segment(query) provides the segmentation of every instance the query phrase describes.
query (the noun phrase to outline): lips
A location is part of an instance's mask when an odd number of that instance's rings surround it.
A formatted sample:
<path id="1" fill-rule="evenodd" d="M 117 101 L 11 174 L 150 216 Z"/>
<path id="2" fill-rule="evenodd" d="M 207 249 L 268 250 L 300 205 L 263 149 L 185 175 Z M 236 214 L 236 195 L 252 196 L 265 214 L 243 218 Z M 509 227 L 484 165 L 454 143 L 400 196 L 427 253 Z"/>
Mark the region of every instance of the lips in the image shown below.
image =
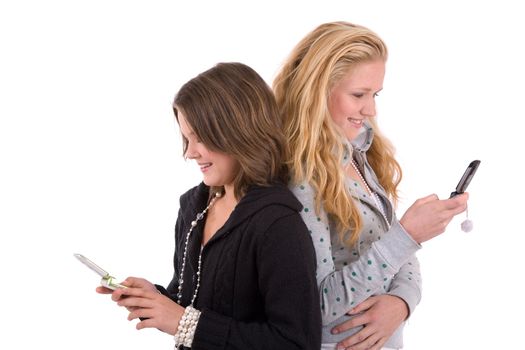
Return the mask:
<path id="1" fill-rule="evenodd" d="M 208 170 L 208 168 L 212 166 L 212 163 L 198 163 L 198 165 L 199 165 L 202 172 L 204 172 Z"/>
<path id="2" fill-rule="evenodd" d="M 356 126 L 361 127 L 363 123 L 364 120 L 363 119 L 359 119 L 347 118 L 348 121 L 352 124 Z"/>

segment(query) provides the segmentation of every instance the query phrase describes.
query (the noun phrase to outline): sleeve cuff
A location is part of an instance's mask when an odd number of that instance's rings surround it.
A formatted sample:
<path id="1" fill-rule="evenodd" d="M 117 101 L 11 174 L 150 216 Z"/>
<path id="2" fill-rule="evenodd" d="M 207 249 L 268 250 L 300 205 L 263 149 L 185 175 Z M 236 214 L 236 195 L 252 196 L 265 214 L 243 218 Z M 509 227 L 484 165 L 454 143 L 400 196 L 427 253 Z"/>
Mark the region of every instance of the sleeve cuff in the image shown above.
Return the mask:
<path id="1" fill-rule="evenodd" d="M 214 312 L 208 309 L 202 309 L 198 323 L 192 345 L 193 350 L 205 349 L 208 350 L 221 350 L 225 348 L 226 341 L 230 330 L 231 319 Z"/>
<path id="2" fill-rule="evenodd" d="M 420 295 L 421 294 L 417 295 L 413 293 L 407 293 L 400 288 L 398 288 L 390 291 L 386 294 L 398 297 L 403 300 L 406 304 L 408 308 L 408 314 L 407 319 L 412 315 L 416 307 L 420 300 Z"/>
<path id="3" fill-rule="evenodd" d="M 405 230 L 399 222 L 400 221 L 395 220 L 387 234 L 385 234 L 381 240 L 374 242 L 376 248 L 389 264 L 397 270 L 416 252 L 421 249 L 421 245 L 414 240 Z"/>

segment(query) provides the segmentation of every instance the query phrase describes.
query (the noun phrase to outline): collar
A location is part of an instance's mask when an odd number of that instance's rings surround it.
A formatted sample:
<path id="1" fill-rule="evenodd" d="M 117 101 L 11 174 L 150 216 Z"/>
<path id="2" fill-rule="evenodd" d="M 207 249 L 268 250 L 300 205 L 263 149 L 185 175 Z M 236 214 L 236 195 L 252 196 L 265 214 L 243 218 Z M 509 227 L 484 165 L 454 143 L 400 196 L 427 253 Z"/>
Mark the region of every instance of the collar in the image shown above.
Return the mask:
<path id="1" fill-rule="evenodd" d="M 358 164 L 362 165 L 362 159 L 364 155 L 370 148 L 373 140 L 374 135 L 374 131 L 367 121 L 365 121 L 358 135 L 354 140 L 350 141 L 344 137 L 342 140 L 344 149 L 343 160 L 343 166 L 347 166 L 353 157 L 358 161 Z"/>
<path id="2" fill-rule="evenodd" d="M 351 143 L 355 151 L 363 152 L 367 152 L 371 145 L 373 140 L 374 134 L 373 130 L 368 121 L 365 121 L 358 135 L 355 139 L 351 141 Z"/>

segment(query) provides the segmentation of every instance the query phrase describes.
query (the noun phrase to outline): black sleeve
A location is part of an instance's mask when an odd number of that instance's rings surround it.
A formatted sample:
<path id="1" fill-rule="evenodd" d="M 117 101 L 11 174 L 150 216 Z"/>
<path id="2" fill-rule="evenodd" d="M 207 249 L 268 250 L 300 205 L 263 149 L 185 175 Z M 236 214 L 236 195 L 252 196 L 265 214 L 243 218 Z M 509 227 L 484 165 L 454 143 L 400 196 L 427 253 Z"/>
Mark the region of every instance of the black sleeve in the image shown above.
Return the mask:
<path id="1" fill-rule="evenodd" d="M 255 349 L 289 350 L 298 349 L 319 350 L 321 342 L 321 327 L 319 298 L 315 274 L 316 266 L 315 251 L 306 227 L 297 212 L 274 221 L 262 237 L 257 248 L 258 284 L 264 299 L 266 320 L 262 322 L 240 322 L 207 309 L 202 309 L 192 346 L 193 350 Z"/>
<path id="2" fill-rule="evenodd" d="M 178 257 L 177 253 L 180 245 L 181 230 L 184 225 L 180 207 L 175 227 L 175 246 L 173 258 L 174 269 L 174 273 L 172 279 L 167 288 L 160 285 L 155 285 L 159 292 L 168 297 L 174 301 L 176 301 L 178 289 L 179 281 L 179 265 L 177 261 Z"/>

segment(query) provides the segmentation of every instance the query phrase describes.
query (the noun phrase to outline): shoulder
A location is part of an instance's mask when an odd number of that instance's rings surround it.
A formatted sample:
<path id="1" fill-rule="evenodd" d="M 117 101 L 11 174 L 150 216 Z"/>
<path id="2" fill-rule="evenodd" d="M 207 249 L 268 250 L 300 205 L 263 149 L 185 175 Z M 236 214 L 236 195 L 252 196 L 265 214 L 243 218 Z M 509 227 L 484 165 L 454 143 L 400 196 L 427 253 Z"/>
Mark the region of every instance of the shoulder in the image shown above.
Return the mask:
<path id="1" fill-rule="evenodd" d="M 179 197 L 179 201 L 181 206 L 181 208 L 185 206 L 200 202 L 203 198 L 207 199 L 209 192 L 209 188 L 202 181 L 200 184 L 191 188 L 184 193 Z"/>
<path id="2" fill-rule="evenodd" d="M 303 206 L 307 203 L 309 203 L 308 204 L 313 202 L 315 197 L 315 191 L 311 184 L 305 181 L 298 183 L 294 184 L 290 183 L 288 187 L 289 187 L 290 190 Z"/>
<path id="3" fill-rule="evenodd" d="M 293 211 L 297 211 L 301 210 L 301 204 L 287 186 L 281 183 L 277 183 L 269 186 L 252 186 L 248 191 L 239 204 L 241 204 L 245 210 L 252 211 L 260 211 L 269 208 L 277 208 L 277 207 L 289 209 Z"/>
<path id="4" fill-rule="evenodd" d="M 194 218 L 197 212 L 203 210 L 206 206 L 208 201 L 209 191 L 209 187 L 202 183 L 200 184 L 190 189 L 180 196 L 179 201 L 179 219 L 182 219 L 184 221 L 191 222 Z"/>
<path id="5" fill-rule="evenodd" d="M 289 188 L 286 185 L 279 184 L 275 185 L 262 187 L 257 187 L 248 192 L 243 200 L 245 209 L 251 211 L 253 219 L 257 223 L 257 227 L 263 232 L 273 225 L 294 225 L 297 220 L 301 221 L 299 213 L 303 207 L 299 201 Z"/>

